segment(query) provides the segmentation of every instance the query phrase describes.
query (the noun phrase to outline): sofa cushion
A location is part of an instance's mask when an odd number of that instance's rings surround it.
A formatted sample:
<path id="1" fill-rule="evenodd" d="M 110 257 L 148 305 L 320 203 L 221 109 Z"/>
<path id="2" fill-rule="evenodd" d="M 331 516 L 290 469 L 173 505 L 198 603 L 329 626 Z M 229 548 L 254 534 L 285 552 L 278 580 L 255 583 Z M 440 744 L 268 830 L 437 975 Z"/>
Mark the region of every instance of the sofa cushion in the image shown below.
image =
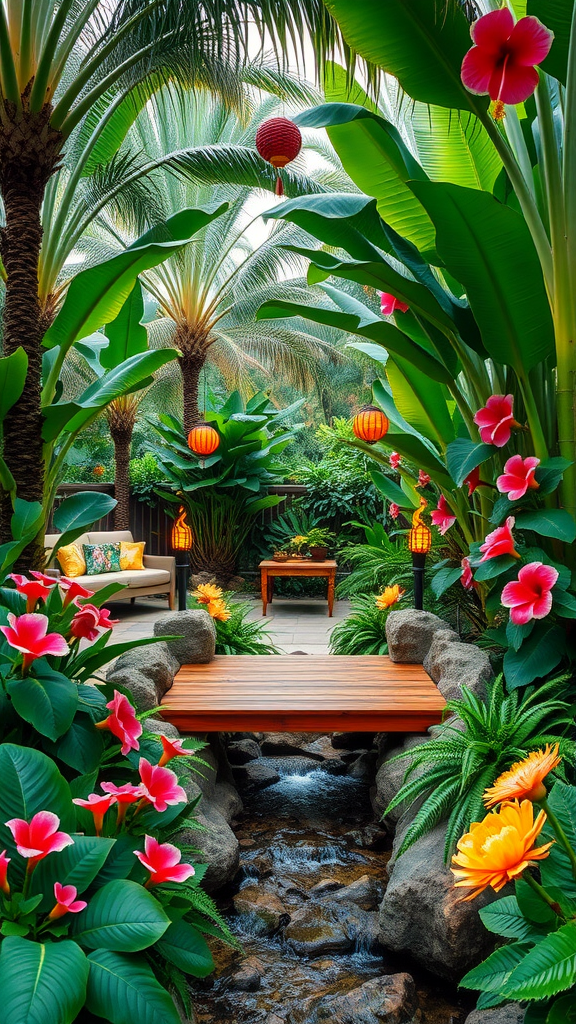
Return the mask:
<path id="1" fill-rule="evenodd" d="M 144 569 L 143 560 L 145 546 L 146 542 L 136 542 L 120 541 L 120 566 L 122 570 L 133 571 L 139 571 Z"/>
<path id="2" fill-rule="evenodd" d="M 93 591 L 99 590 L 112 583 L 118 583 L 128 588 L 135 588 L 152 587 L 163 584 L 170 584 L 171 576 L 169 570 L 159 569 L 145 569 L 136 571 L 124 571 L 79 577 L 75 578 L 79 584 Z M 117 599 L 121 599 L 120 594 Z"/>
<path id="3" fill-rule="evenodd" d="M 71 544 L 63 546 L 58 550 L 56 557 L 63 575 L 69 578 L 75 578 L 86 574 L 87 565 L 82 548 L 72 542 Z"/>
<path id="4" fill-rule="evenodd" d="M 120 543 L 102 543 L 100 544 L 83 544 L 84 557 L 86 561 L 86 575 L 90 576 L 120 572 Z"/>

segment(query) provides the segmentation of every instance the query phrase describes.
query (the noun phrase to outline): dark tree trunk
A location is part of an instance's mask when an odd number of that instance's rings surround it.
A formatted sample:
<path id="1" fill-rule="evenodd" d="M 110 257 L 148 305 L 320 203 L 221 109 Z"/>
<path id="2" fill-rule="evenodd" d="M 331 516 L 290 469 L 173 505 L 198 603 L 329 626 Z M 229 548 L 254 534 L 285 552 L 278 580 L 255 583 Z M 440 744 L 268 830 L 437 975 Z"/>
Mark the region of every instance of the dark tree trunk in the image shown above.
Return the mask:
<path id="1" fill-rule="evenodd" d="M 207 352 L 210 342 L 205 333 L 184 323 L 178 327 L 175 338 L 176 347 L 180 349 L 182 354 L 178 359 L 183 381 L 183 422 L 185 431 L 187 432 L 202 418 L 199 406 L 199 384 L 200 374 L 206 360 Z"/>
<path id="2" fill-rule="evenodd" d="M 130 483 L 129 470 L 131 443 L 133 430 L 133 425 L 123 428 L 110 425 L 110 431 L 114 445 L 115 457 L 114 497 L 118 501 L 114 513 L 114 530 L 130 530 Z"/>
<path id="3" fill-rule="evenodd" d="M 63 138 L 49 126 L 51 108 L 47 107 L 39 114 L 29 114 L 25 93 L 21 112 L 8 103 L 0 114 L 0 190 L 4 204 L 6 225 L 0 232 L 0 253 L 7 277 L 3 325 L 3 347 L 5 355 L 10 355 L 21 345 L 28 357 L 28 372 L 23 394 L 9 412 L 4 422 L 3 456 L 14 478 L 18 497 L 30 501 L 42 501 L 44 479 L 42 450 L 41 369 L 43 327 L 38 299 L 38 264 L 42 233 L 40 214 L 46 183 L 57 167 Z M 17 564 L 19 569 L 42 568 L 44 561 L 43 538 L 39 538 L 25 549 Z M 0 532 L 3 543 L 11 539 L 10 521 L 12 510 L 10 496 L 3 492 L 0 510 Z"/>

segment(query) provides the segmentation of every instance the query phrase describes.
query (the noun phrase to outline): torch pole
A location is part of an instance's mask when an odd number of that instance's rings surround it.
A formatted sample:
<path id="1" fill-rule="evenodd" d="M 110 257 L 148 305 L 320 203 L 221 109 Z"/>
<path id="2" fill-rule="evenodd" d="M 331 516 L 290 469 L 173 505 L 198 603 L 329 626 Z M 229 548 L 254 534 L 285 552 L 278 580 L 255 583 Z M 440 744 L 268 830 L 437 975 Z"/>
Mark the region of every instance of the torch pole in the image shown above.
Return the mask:
<path id="1" fill-rule="evenodd" d="M 419 610 L 423 610 L 424 582 L 424 578 L 426 554 L 417 553 L 413 553 L 412 559 L 413 563 L 414 585 L 414 607 Z"/>

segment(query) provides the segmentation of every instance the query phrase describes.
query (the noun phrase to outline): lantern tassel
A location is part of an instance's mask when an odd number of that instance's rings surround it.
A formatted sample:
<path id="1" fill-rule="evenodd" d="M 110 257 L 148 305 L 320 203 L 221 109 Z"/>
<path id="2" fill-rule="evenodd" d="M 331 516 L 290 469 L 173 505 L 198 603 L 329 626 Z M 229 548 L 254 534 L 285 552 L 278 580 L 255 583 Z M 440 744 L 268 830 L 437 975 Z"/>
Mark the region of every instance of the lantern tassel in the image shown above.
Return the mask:
<path id="1" fill-rule="evenodd" d="M 280 197 L 284 195 L 284 190 L 282 178 L 278 174 L 276 181 L 275 194 Z"/>

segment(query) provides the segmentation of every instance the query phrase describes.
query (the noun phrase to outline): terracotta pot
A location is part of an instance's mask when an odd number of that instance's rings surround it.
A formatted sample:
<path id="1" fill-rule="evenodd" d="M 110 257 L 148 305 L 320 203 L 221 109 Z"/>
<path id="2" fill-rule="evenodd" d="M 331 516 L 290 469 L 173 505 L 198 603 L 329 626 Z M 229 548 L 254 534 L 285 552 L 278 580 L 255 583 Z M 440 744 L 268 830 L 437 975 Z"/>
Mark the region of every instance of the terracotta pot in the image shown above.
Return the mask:
<path id="1" fill-rule="evenodd" d="M 328 549 L 325 547 L 315 546 L 310 548 L 310 552 L 311 556 L 314 561 L 322 561 L 326 560 L 328 553 Z"/>

